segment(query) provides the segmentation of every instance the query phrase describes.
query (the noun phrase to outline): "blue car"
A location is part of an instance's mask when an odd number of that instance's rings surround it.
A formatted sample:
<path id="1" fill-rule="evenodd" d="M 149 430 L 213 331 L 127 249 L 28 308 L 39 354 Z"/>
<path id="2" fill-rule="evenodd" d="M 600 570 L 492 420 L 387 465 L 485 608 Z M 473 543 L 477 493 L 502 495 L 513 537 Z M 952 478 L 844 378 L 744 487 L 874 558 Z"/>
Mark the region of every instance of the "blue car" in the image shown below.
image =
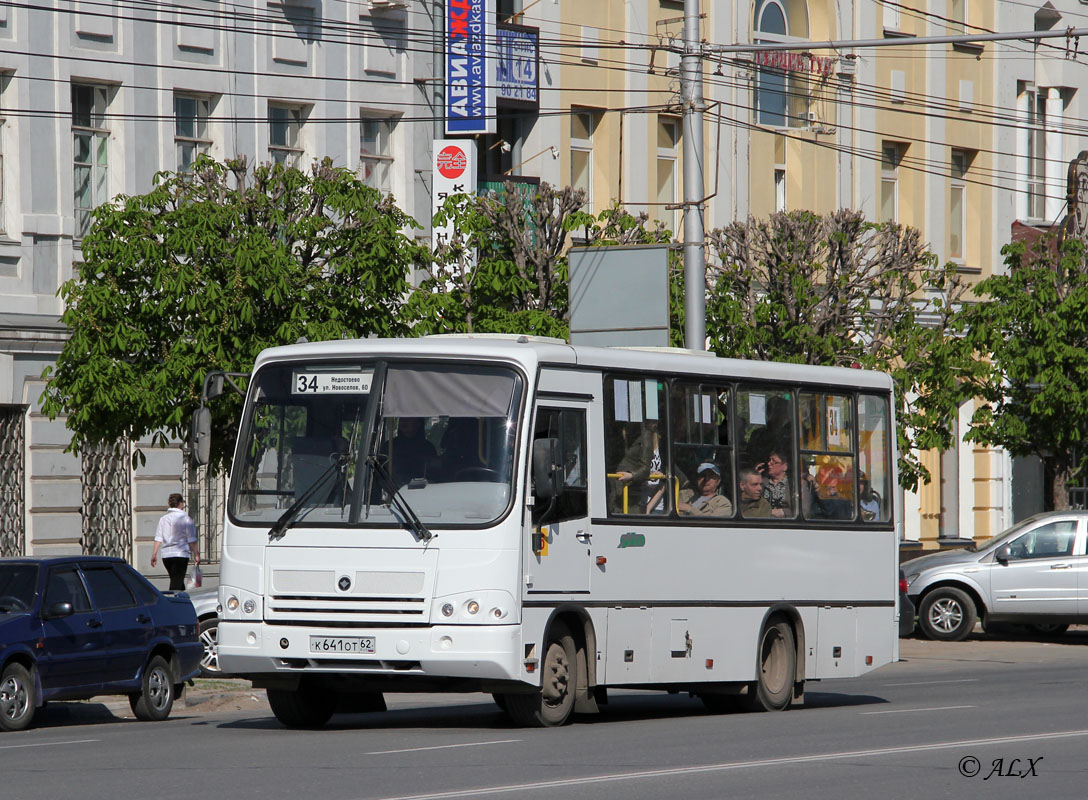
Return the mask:
<path id="1" fill-rule="evenodd" d="M 128 695 L 134 715 L 141 720 L 165 720 L 185 682 L 198 674 L 202 650 L 198 637 L 196 612 L 185 594 L 163 594 L 122 559 L 96 556 L 69 556 L 65 557 L 0 559 L 0 730 L 15 731 L 28 727 L 37 708 L 47 701 L 84 699 L 101 695 Z"/>

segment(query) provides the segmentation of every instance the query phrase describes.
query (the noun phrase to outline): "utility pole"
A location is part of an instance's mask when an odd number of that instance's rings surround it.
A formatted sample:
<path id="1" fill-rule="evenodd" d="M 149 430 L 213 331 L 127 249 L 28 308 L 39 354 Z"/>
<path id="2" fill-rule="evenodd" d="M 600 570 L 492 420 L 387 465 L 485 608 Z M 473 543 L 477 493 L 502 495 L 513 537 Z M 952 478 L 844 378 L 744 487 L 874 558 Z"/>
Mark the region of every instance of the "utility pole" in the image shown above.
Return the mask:
<path id="1" fill-rule="evenodd" d="M 705 350 L 706 329 L 705 320 L 705 289 L 706 285 L 704 203 L 705 196 L 703 162 L 703 118 L 704 104 L 702 83 L 703 55 L 699 39 L 700 21 L 700 0 L 684 0 L 684 49 L 680 67 L 681 87 L 683 154 L 684 264 L 685 286 L 685 344 L 688 349 Z"/>

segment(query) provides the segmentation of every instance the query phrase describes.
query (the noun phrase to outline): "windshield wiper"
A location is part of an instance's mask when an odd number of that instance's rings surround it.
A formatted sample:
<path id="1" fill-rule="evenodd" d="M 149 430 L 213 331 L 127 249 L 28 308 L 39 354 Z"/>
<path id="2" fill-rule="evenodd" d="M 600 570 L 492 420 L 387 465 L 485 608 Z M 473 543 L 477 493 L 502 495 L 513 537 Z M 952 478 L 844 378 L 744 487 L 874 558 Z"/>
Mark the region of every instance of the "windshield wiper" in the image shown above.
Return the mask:
<path id="1" fill-rule="evenodd" d="M 426 542 L 431 540 L 435 535 L 425 525 L 408 502 L 404 498 L 400 491 L 377 455 L 372 454 L 367 457 L 367 463 L 378 477 L 390 495 L 390 503 L 404 518 L 405 524 L 419 540 Z"/>
<path id="2" fill-rule="evenodd" d="M 297 498 L 284 512 L 270 528 L 268 534 L 270 541 L 282 538 L 287 530 L 292 524 L 305 504 L 322 488 L 328 489 L 327 481 L 329 477 L 341 469 L 346 469 L 350 459 L 347 454 L 339 454 L 332 461 L 329 467 L 312 483 L 310 487 Z"/>

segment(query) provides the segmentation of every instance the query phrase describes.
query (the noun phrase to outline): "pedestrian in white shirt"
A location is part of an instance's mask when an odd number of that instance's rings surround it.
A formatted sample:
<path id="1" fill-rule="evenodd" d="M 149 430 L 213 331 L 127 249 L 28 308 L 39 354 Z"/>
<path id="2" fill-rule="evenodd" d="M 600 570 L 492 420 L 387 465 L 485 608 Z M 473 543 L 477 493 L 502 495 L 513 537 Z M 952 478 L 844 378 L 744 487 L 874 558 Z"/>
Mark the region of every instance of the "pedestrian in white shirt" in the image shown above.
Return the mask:
<path id="1" fill-rule="evenodd" d="M 168 511 L 159 521 L 156 529 L 154 546 L 150 561 L 152 567 L 156 566 L 158 556 L 161 549 L 163 564 L 170 577 L 169 590 L 185 590 L 185 577 L 191 555 L 195 564 L 199 565 L 200 561 L 198 552 L 195 525 L 192 519 L 184 510 L 184 502 L 181 493 L 172 493 L 168 499 Z"/>

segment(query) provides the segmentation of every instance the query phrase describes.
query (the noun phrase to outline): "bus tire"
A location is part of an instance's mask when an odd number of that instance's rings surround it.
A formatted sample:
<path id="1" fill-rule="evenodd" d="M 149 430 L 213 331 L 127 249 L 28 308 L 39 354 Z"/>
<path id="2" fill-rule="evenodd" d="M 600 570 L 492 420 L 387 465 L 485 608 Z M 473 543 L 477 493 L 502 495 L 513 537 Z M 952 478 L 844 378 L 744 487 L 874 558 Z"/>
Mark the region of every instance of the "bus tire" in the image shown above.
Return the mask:
<path id="1" fill-rule="evenodd" d="M 792 627 L 783 617 L 775 616 L 768 621 L 759 638 L 757 672 L 757 681 L 749 685 L 747 693 L 741 697 L 745 709 L 751 711 L 783 711 L 789 708 L 792 702 L 794 684 L 796 677 L 796 646 Z"/>
<path id="2" fill-rule="evenodd" d="M 289 728 L 320 728 L 330 719 L 336 709 L 337 699 L 335 694 L 322 686 L 309 683 L 304 679 L 296 690 L 266 689 L 267 698 L 273 714 L 280 723 Z"/>
<path id="3" fill-rule="evenodd" d="M 527 694 L 505 694 L 505 711 L 514 723 L 522 727 L 557 727 L 566 723 L 570 718 L 574 705 L 577 682 L 576 646 L 572 635 L 565 625 L 557 622 L 551 626 L 544 651 L 541 690 Z"/>
<path id="4" fill-rule="evenodd" d="M 973 630 L 977 617 L 977 612 L 974 602 L 966 592 L 954 587 L 944 586 L 936 589 L 925 595 L 919 606 L 918 620 L 921 631 L 929 639 L 941 641 L 960 641 L 966 638 Z"/>

